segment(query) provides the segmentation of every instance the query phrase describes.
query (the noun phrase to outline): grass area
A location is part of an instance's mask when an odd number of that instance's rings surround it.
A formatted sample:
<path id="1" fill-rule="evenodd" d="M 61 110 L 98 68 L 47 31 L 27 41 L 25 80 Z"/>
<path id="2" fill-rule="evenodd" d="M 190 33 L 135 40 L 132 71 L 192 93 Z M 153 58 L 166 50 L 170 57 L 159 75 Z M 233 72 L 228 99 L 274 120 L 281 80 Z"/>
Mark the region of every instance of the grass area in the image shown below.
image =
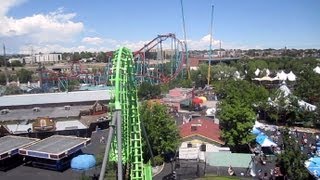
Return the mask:
<path id="1" fill-rule="evenodd" d="M 200 180 L 239 180 L 239 178 L 232 176 L 223 176 L 211 175 L 207 175 L 203 178 L 197 179 Z"/>

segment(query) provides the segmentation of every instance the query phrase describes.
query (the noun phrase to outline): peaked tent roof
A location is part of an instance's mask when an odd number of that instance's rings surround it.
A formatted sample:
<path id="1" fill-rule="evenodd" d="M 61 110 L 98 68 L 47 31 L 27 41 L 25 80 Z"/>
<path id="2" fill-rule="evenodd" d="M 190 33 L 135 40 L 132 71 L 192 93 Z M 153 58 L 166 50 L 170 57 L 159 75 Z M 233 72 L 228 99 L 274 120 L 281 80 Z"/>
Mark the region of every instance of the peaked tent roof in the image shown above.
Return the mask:
<path id="1" fill-rule="evenodd" d="M 260 73 L 260 69 L 258 67 L 255 72 L 254 72 L 257 77 Z"/>
<path id="2" fill-rule="evenodd" d="M 287 74 L 287 79 L 290 81 L 296 81 L 296 76 L 291 70 L 290 73 Z"/>
<path id="3" fill-rule="evenodd" d="M 284 97 L 286 97 L 291 94 L 291 90 L 285 85 L 287 84 L 283 84 L 279 87 L 279 91 L 280 90 L 284 93 Z"/>
<path id="4" fill-rule="evenodd" d="M 320 67 L 318 65 L 317 67 L 313 69 L 313 71 L 319 74 L 320 74 Z"/>
<path id="5" fill-rule="evenodd" d="M 275 78 L 279 80 L 287 80 L 287 74 L 282 70 L 280 73 L 278 72 L 276 77 Z"/>

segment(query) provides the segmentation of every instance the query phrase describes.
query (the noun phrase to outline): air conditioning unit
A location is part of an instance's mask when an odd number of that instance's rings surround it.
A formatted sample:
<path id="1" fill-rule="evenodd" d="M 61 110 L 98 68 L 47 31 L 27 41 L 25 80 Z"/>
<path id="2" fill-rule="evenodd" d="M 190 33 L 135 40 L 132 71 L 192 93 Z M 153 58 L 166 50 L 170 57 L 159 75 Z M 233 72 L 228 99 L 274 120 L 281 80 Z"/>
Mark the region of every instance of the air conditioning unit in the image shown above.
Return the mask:
<path id="1" fill-rule="evenodd" d="M 2 115 L 9 113 L 10 110 L 8 109 L 2 109 L 1 112 Z"/>
<path id="2" fill-rule="evenodd" d="M 66 110 L 70 110 L 71 108 L 71 106 L 64 106 L 65 111 Z"/>
<path id="3" fill-rule="evenodd" d="M 33 110 L 35 112 L 39 112 L 40 111 L 40 107 L 34 107 Z"/>

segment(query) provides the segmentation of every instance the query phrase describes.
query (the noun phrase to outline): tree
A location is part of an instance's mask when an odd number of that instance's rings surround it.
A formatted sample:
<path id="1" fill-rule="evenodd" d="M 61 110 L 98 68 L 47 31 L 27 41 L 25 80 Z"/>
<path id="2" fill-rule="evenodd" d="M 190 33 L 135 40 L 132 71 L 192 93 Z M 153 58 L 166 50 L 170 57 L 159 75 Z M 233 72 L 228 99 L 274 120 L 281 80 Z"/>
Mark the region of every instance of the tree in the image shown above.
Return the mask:
<path id="1" fill-rule="evenodd" d="M 320 102 L 320 94 L 319 90 L 320 86 L 320 75 L 313 72 L 311 67 L 307 68 L 305 68 L 299 75 L 299 77 L 297 81 L 294 93 L 296 96 L 300 97 L 304 100 L 312 104 Z"/>
<path id="2" fill-rule="evenodd" d="M 16 60 L 12 62 L 11 65 L 13 67 L 22 67 L 23 65 L 20 61 Z"/>
<path id="3" fill-rule="evenodd" d="M 72 60 L 71 58 L 72 61 L 77 61 L 81 59 L 80 53 L 78 52 L 74 52 L 72 56 Z"/>
<path id="4" fill-rule="evenodd" d="M 21 94 L 22 94 L 22 91 L 18 86 L 14 85 L 10 85 L 6 87 L 4 94 L 6 95 Z"/>
<path id="5" fill-rule="evenodd" d="M 6 85 L 6 78 L 4 73 L 0 73 L 0 84 L 2 85 Z"/>
<path id="6" fill-rule="evenodd" d="M 99 52 L 96 58 L 96 61 L 99 62 L 107 62 L 107 58 L 106 53 L 102 52 Z"/>
<path id="7" fill-rule="evenodd" d="M 262 87 L 260 87 L 246 81 L 239 80 L 235 81 L 233 80 L 226 81 L 217 88 L 217 92 L 219 93 L 222 98 L 221 102 L 218 106 L 218 115 L 220 122 L 220 126 L 222 130 L 222 137 L 228 146 L 234 147 L 237 152 L 242 146 L 240 145 L 245 145 L 249 143 L 254 140 L 254 136 L 250 132 L 253 126 L 256 119 L 256 113 L 259 109 L 260 103 L 266 101 L 268 94 L 267 90 Z"/>
<path id="8" fill-rule="evenodd" d="M 240 102 L 239 99 L 234 99 L 232 103 L 229 103 L 225 101 L 222 101 L 221 105 L 218 107 L 221 109 L 218 113 L 219 118 L 220 122 L 220 126 L 222 129 L 222 137 L 224 141 L 225 141 L 227 145 L 237 148 L 237 146 L 242 145 L 248 144 L 254 140 L 254 136 L 252 135 L 250 131 L 252 128 L 254 124 L 256 116 L 254 111 L 246 104 Z"/>
<path id="9" fill-rule="evenodd" d="M 277 161 L 282 170 L 284 175 L 287 175 L 289 179 L 295 180 L 308 179 L 309 175 L 305 166 L 304 167 L 304 163 L 307 159 L 306 155 L 302 153 L 301 152 L 299 144 L 292 138 L 290 137 L 288 129 L 285 129 L 283 133 L 284 152 L 281 153 L 278 157 Z"/>
<path id="10" fill-rule="evenodd" d="M 174 119 L 170 115 L 166 106 L 159 103 L 145 102 L 140 106 L 140 118 L 145 128 L 148 139 L 150 143 L 151 149 L 154 156 L 162 155 L 169 153 L 174 153 L 177 149 L 180 144 L 180 140 L 179 131 Z M 144 137 L 143 144 L 144 160 L 147 161 L 150 159 L 150 153 Z"/>
<path id="11" fill-rule="evenodd" d="M 138 97 L 141 99 L 151 99 L 155 98 L 161 94 L 161 89 L 160 85 L 152 85 L 152 84 L 148 82 L 145 82 L 141 83 L 141 84 L 138 89 Z"/>
<path id="12" fill-rule="evenodd" d="M 32 77 L 33 71 L 31 71 L 24 69 L 19 69 L 21 70 L 17 71 L 17 77 L 18 77 L 20 82 L 23 83 L 27 83 L 27 82 L 32 80 Z"/>

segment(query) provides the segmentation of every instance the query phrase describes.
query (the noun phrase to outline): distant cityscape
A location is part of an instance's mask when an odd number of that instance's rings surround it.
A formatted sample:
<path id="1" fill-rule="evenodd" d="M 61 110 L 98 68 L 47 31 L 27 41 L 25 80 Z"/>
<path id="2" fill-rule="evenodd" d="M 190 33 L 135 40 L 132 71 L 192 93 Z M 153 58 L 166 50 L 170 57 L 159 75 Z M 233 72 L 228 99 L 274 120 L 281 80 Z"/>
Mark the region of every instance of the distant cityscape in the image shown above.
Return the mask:
<path id="1" fill-rule="evenodd" d="M 104 53 L 105 52 L 89 52 L 85 51 L 83 52 L 75 52 L 53 53 L 39 53 L 31 55 L 29 54 L 11 54 L 6 56 L 7 62 L 12 63 L 15 61 L 19 61 L 21 63 L 30 64 L 44 62 L 58 62 L 64 60 L 79 60 L 82 62 L 108 62 L 112 55 L 112 51 Z M 211 58 L 223 58 L 227 57 L 248 58 L 272 58 L 288 56 L 287 57 L 303 58 L 307 57 L 318 58 L 320 57 L 320 49 L 289 49 L 285 48 L 279 49 L 267 48 L 269 49 L 250 49 L 246 50 L 238 49 L 216 49 L 212 50 Z M 210 59 L 210 50 L 189 50 L 189 57 L 194 58 L 199 58 Z M 172 50 L 163 50 L 164 55 L 168 55 L 172 54 Z M 3 64 L 3 56 L 0 55 L 0 65 Z M 149 52 L 150 54 L 158 52 L 154 50 Z"/>

